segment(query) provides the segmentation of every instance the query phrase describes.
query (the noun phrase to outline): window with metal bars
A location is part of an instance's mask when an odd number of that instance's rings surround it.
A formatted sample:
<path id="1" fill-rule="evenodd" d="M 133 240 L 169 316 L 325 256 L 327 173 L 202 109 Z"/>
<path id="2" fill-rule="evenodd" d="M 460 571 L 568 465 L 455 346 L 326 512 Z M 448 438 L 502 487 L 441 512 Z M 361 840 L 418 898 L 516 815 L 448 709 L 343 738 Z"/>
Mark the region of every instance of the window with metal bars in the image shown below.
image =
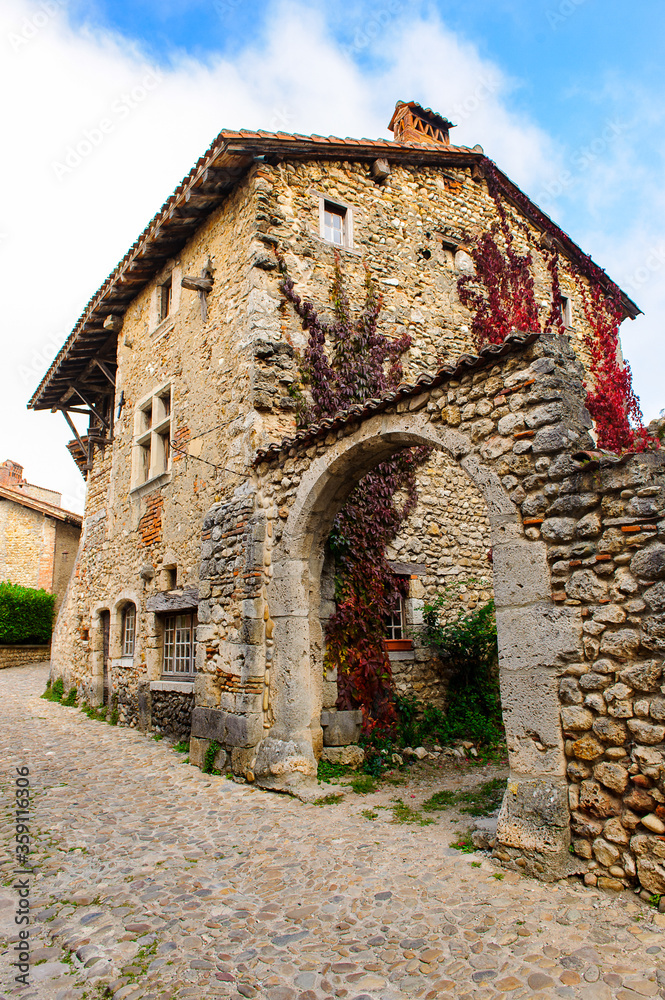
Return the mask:
<path id="1" fill-rule="evenodd" d="M 194 638 L 195 616 L 191 613 L 185 613 L 166 616 L 164 620 L 163 661 L 163 673 L 167 675 L 184 676 L 194 674 Z"/>
<path id="2" fill-rule="evenodd" d="M 124 609 L 122 615 L 122 631 L 121 640 L 122 656 L 134 656 L 136 629 L 136 609 L 134 604 L 129 604 Z"/>

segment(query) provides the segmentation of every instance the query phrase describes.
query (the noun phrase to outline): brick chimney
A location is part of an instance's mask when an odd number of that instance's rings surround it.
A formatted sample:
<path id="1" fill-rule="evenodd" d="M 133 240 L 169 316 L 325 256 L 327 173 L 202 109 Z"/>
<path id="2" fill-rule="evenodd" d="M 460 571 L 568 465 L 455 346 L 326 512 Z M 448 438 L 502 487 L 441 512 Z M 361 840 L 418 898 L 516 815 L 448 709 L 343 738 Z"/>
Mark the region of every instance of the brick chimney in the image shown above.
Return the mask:
<path id="1" fill-rule="evenodd" d="M 9 488 L 15 488 L 23 482 L 23 467 L 17 463 L 11 460 L 7 460 L 0 465 L 0 485 Z"/>
<path id="2" fill-rule="evenodd" d="M 398 101 L 388 127 L 394 134 L 395 142 L 409 143 L 414 142 L 435 145 L 450 145 L 449 129 L 456 126 L 445 118 L 428 108 L 426 109 L 416 102 L 408 102 Z"/>

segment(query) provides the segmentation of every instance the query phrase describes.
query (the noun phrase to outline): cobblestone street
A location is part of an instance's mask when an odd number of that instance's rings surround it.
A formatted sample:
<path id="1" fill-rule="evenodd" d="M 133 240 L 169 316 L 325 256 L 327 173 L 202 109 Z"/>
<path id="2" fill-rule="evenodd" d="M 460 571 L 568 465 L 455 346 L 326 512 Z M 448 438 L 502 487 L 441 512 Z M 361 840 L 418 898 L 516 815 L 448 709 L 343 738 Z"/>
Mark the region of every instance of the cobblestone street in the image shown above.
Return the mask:
<path id="1" fill-rule="evenodd" d="M 366 799 L 350 793 L 342 803 L 316 806 L 198 772 L 165 742 L 86 718 L 79 710 L 40 700 L 48 672 L 43 665 L 0 672 L 0 737 L 3 761 L 5 860 L 0 901 L 4 995 L 44 1000 L 110 996 L 123 1000 L 181 997 L 265 997 L 269 1000 L 434 998 L 575 997 L 596 1000 L 665 996 L 665 918 L 630 893 L 606 894 L 573 881 L 547 885 L 500 870 L 485 854 L 462 854 L 449 848 L 439 826 L 397 825 L 385 811 L 374 821 L 363 815 Z M 15 766 L 30 767 L 35 876 L 32 881 L 31 986 L 19 990 L 11 967 L 17 897 L 12 887 L 13 815 L 11 811 Z"/>

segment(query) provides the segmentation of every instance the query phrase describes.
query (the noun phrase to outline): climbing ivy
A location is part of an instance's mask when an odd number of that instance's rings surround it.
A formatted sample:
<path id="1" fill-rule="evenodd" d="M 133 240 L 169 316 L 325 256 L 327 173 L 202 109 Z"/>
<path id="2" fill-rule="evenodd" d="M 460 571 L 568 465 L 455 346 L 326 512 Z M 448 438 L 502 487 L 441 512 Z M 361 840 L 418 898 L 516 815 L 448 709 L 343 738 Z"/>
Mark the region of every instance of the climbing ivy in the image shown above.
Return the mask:
<path id="1" fill-rule="evenodd" d="M 477 349 L 488 343 L 500 344 L 512 331 L 540 331 L 541 323 L 534 291 L 532 251 L 529 247 L 530 234 L 526 224 L 518 222 L 526 248 L 525 252 L 518 252 L 494 171 L 487 166 L 488 190 L 496 205 L 498 221 L 478 237 L 469 250 L 476 273 L 460 276 L 457 284 L 460 300 L 473 314 L 472 329 Z M 598 280 L 585 281 L 580 270 L 581 262 L 572 261 L 577 285 L 588 325 L 585 342 L 589 355 L 590 380 L 587 384 L 587 406 L 594 420 L 599 448 L 619 452 L 642 451 L 660 444 L 646 432 L 638 399 L 633 390 L 630 366 L 619 357 L 619 327 L 624 317 L 620 289 L 605 277 L 604 288 Z M 563 332 L 562 301 L 559 279 L 559 257 L 554 226 L 548 224 L 539 248 L 550 276 L 551 288 L 551 305 L 542 328 L 544 332 Z M 581 255 L 582 260 L 600 278 L 602 274 L 588 257 Z"/>
<path id="2" fill-rule="evenodd" d="M 365 272 L 365 300 L 357 316 L 353 314 L 339 257 L 336 253 L 333 279 L 330 290 L 333 313 L 331 321 L 325 321 L 311 302 L 298 296 L 283 258 L 278 258 L 282 277 L 280 288 L 286 299 L 290 302 L 308 334 L 307 344 L 299 360 L 301 380 L 309 391 L 309 401 L 297 387 L 291 391 L 298 403 L 296 414 L 298 426 L 308 426 L 351 406 L 379 396 L 398 385 L 402 377 L 401 355 L 411 346 L 411 338 L 407 333 L 393 339 L 378 330 L 378 324 L 383 300 L 366 267 Z"/>
<path id="3" fill-rule="evenodd" d="M 395 723 L 392 675 L 384 643 L 386 615 L 401 584 L 386 562 L 385 551 L 417 503 L 415 471 L 430 453 L 429 447 L 405 448 L 372 470 L 359 482 L 335 520 L 328 543 L 336 561 L 336 611 L 327 626 L 326 668 L 338 670 L 338 708 L 362 708 L 366 732 L 376 728 L 390 729 Z M 366 268 L 364 302 L 357 316 L 352 310 L 338 254 L 331 286 L 332 319 L 326 322 L 312 303 L 299 297 L 282 258 L 280 289 L 293 307 L 309 337 L 299 361 L 302 383 L 309 397 L 298 386 L 292 392 L 297 402 L 297 423 L 303 427 L 397 387 L 402 377 L 401 357 L 412 341 L 407 334 L 392 339 L 379 329 L 382 298 Z"/>

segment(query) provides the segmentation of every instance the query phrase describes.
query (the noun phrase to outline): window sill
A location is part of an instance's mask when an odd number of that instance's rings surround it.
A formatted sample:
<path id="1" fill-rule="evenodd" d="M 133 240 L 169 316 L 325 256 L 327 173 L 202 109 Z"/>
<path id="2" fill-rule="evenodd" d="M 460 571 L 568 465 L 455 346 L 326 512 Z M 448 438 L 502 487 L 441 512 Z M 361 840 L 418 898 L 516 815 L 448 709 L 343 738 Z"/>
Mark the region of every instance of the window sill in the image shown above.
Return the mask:
<path id="1" fill-rule="evenodd" d="M 130 656 L 124 656 L 116 658 L 111 661 L 114 668 L 130 668 L 134 666 L 134 655 Z"/>
<path id="2" fill-rule="evenodd" d="M 326 239 L 318 233 L 311 232 L 310 234 L 312 238 L 322 245 L 336 251 L 348 253 L 355 257 L 362 257 L 362 251 L 354 246 L 340 245 Z"/>
<path id="3" fill-rule="evenodd" d="M 415 661 L 415 651 L 412 649 L 406 650 L 388 651 L 389 662 L 411 661 Z"/>
<path id="4" fill-rule="evenodd" d="M 194 682 L 192 677 L 188 676 L 182 680 L 178 680 L 173 678 L 165 678 L 161 680 L 150 682 L 150 690 L 161 692 L 178 692 L 184 694 L 192 694 L 194 691 Z"/>
<path id="5" fill-rule="evenodd" d="M 132 499 L 139 499 L 145 494 L 150 492 L 157 487 L 168 485 L 171 480 L 171 470 L 167 471 L 151 478 L 142 483 L 131 488 L 129 494 Z"/>
<path id="6" fill-rule="evenodd" d="M 156 341 L 169 336 L 174 327 L 174 314 L 168 314 L 170 315 L 160 322 L 150 333 L 150 339 Z"/>

